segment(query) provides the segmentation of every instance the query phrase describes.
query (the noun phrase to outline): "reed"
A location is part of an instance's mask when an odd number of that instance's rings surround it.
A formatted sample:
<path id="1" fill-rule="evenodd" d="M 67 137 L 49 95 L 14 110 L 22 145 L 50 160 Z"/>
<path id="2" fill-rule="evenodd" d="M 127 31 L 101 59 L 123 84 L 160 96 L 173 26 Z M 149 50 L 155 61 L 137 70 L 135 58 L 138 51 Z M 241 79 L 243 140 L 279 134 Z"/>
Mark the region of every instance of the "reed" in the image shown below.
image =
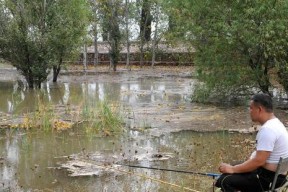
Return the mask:
<path id="1" fill-rule="evenodd" d="M 97 103 L 93 103 L 89 102 L 83 104 L 85 105 L 82 108 L 82 117 L 83 121 L 85 121 L 86 128 L 86 132 L 89 133 L 93 132 L 103 134 L 107 136 L 111 135 L 116 134 L 123 131 L 124 126 L 124 121 L 122 116 L 120 112 L 121 110 L 121 106 L 116 103 L 108 103 L 107 99 L 102 101 L 98 101 Z"/>
<path id="2" fill-rule="evenodd" d="M 21 123 L 9 126 L 12 128 L 16 128 L 33 129 L 37 128 L 46 131 L 54 131 L 52 130 L 60 131 L 68 129 L 77 124 L 81 122 L 79 128 L 84 127 L 86 132 L 90 135 L 101 134 L 107 136 L 116 134 L 122 132 L 124 129 L 124 119 L 121 114 L 121 105 L 114 103 L 110 103 L 106 100 L 100 101 L 95 102 L 94 100 L 84 99 L 82 103 L 77 107 L 72 106 L 68 105 L 63 107 L 58 107 L 54 105 L 50 102 L 46 100 L 43 93 L 39 92 L 35 95 L 35 100 L 34 111 L 23 114 Z"/>
<path id="3" fill-rule="evenodd" d="M 35 126 L 38 127 L 43 130 L 47 131 L 52 130 L 50 129 L 54 127 L 53 126 L 56 116 L 54 109 L 54 107 L 49 103 L 44 102 L 42 97 L 41 94 L 37 96 L 37 104 L 36 113 L 34 113 L 34 123 L 36 123 Z"/>
<path id="4" fill-rule="evenodd" d="M 32 112 L 29 112 L 25 113 L 23 119 L 22 123 L 21 123 L 17 125 L 12 125 L 11 128 L 25 128 L 23 129 L 38 128 L 47 131 L 51 129 L 52 126 L 53 128 L 53 122 L 56 116 L 53 109 L 53 106 L 50 104 L 45 103 L 42 99 L 41 93 L 39 94 L 37 94 L 37 98 L 35 102 L 35 111 L 31 113 Z"/>

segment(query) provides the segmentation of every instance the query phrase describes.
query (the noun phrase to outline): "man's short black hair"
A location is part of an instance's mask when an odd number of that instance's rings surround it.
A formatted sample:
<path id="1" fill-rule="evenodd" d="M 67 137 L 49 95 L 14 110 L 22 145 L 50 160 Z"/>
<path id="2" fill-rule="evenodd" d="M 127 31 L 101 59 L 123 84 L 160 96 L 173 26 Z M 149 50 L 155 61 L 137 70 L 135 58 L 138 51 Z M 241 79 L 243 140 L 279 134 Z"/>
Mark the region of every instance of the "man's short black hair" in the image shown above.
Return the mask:
<path id="1" fill-rule="evenodd" d="M 257 105 L 260 105 L 264 107 L 267 113 L 268 112 L 273 112 L 273 105 L 272 98 L 267 94 L 259 93 L 261 94 L 257 94 L 252 97 L 252 101 Z"/>

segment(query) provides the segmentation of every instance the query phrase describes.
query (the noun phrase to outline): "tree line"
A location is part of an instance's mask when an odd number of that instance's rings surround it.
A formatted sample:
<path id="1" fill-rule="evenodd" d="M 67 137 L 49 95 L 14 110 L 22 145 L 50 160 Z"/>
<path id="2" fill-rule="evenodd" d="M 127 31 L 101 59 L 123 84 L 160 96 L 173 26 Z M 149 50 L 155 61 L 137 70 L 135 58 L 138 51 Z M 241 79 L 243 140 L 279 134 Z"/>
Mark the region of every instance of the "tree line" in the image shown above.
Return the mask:
<path id="1" fill-rule="evenodd" d="M 183 37 L 183 41 L 189 41 L 196 49 L 196 55 L 195 62 L 197 66 L 197 72 L 198 78 L 202 83 L 196 90 L 197 94 L 195 99 L 202 100 L 207 98 L 216 96 L 225 98 L 233 96 L 246 95 L 256 91 L 260 91 L 272 95 L 272 88 L 276 85 L 281 86 L 288 92 L 288 66 L 287 62 L 288 40 L 288 1 L 266 0 L 225 1 L 217 0 L 210 0 L 206 1 L 200 0 L 184 0 L 180 1 L 172 0 L 167 0 L 172 13 L 176 13 L 173 18 L 176 23 L 176 38 Z"/>
<path id="2" fill-rule="evenodd" d="M 49 73 L 53 71 L 53 81 L 55 82 L 65 59 L 77 56 L 88 45 L 94 44 L 96 48 L 100 39 L 109 43 L 110 64 L 116 71 L 121 47 L 125 46 L 127 51 L 127 67 L 129 63 L 130 45 L 131 40 L 139 42 L 140 58 L 140 65 L 143 64 L 145 50 L 149 44 L 152 57 L 152 65 L 154 65 L 157 45 L 160 40 L 167 42 L 172 45 L 179 43 L 184 46 L 196 48 L 194 63 L 200 83 L 195 91 L 196 95 L 195 99 L 200 100 L 214 96 L 229 96 L 245 94 L 257 90 L 270 94 L 275 80 L 287 91 L 288 87 L 288 66 L 287 61 L 288 39 L 288 1 L 264 0 L 230 1 L 210 0 L 206 1 L 198 0 L 81 0 L 0 0 L 0 57 L 8 61 L 19 70 L 26 80 L 30 88 L 40 87 L 41 83 L 46 80 Z M 98 63 L 97 49 L 95 49 L 94 64 Z"/>
<path id="3" fill-rule="evenodd" d="M 33 1 L 27 0 L 0 0 L 0 58 L 10 62 L 25 78 L 30 88 L 40 87 L 42 82 L 46 80 L 49 73 L 53 71 L 53 82 L 56 82 L 58 75 L 65 60 L 78 57 L 83 48 L 92 43 L 93 39 L 95 47 L 100 39 L 109 43 L 109 53 L 112 67 L 115 72 L 119 57 L 120 48 L 125 44 L 127 47 L 127 64 L 129 64 L 129 48 L 133 29 L 138 34 L 135 40 L 141 42 L 141 53 L 144 52 L 144 45 L 150 42 L 152 33 L 151 26 L 153 18 L 151 13 L 155 13 L 156 8 L 158 11 L 157 0 L 70 0 L 37 0 Z M 95 50 L 95 63 L 98 63 L 97 50 Z M 131 29 L 131 25 L 138 26 Z M 160 41 L 155 36 L 154 40 Z M 141 56 L 143 61 L 143 54 Z"/>

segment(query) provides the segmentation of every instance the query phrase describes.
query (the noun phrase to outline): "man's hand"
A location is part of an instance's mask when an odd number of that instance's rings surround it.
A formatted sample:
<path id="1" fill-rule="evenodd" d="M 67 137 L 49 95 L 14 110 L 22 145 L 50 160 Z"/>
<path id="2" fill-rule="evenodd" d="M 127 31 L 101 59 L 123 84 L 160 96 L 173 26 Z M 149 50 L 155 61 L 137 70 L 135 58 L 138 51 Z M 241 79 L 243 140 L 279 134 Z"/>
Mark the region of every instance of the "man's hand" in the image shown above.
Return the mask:
<path id="1" fill-rule="evenodd" d="M 222 173 L 226 173 L 230 174 L 239 173 L 250 172 L 255 170 L 259 167 L 263 167 L 267 169 L 267 165 L 266 161 L 268 158 L 271 152 L 267 151 L 257 151 L 255 157 L 244 162 L 240 164 L 233 166 L 229 164 L 225 163 L 221 163 L 219 167 L 219 171 Z M 268 169 L 270 170 L 272 170 L 273 169 Z"/>
<path id="2" fill-rule="evenodd" d="M 221 163 L 219 167 L 220 168 L 218 168 L 221 173 L 226 173 L 233 174 L 234 173 L 233 166 L 229 164 L 225 163 Z"/>

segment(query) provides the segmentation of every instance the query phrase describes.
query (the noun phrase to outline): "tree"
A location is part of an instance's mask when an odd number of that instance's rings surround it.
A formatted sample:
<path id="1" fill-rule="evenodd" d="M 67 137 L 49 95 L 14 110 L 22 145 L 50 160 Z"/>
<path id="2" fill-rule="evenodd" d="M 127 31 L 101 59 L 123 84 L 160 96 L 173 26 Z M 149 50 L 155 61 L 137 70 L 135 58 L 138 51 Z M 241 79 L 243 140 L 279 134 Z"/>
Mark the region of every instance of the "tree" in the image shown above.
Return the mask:
<path id="1" fill-rule="evenodd" d="M 151 26 L 153 18 L 153 17 L 151 14 L 151 0 L 138 0 L 137 2 L 138 6 L 140 9 L 140 18 L 139 22 L 140 34 L 139 39 L 140 37 L 140 66 L 144 65 L 143 64 L 144 54 L 144 47 L 151 39 Z"/>
<path id="2" fill-rule="evenodd" d="M 106 25 L 102 24 L 102 28 L 104 28 L 108 34 L 108 39 L 107 39 L 110 46 L 109 51 L 110 58 L 111 64 L 113 68 L 113 71 L 116 71 L 118 62 L 119 61 L 120 51 L 121 32 L 120 31 L 119 25 L 121 17 L 120 13 L 121 9 L 121 0 L 99 0 L 100 7 L 100 11 L 102 15 L 102 22 Z"/>
<path id="3" fill-rule="evenodd" d="M 30 89 L 35 86 L 40 87 L 42 82 L 46 80 L 52 66 L 55 67 L 58 76 L 63 59 L 65 58 L 75 49 L 80 37 L 85 29 L 87 12 L 86 11 L 86 0 L 36 0 L 32 1 L 22 0 L 3 0 L 1 6 L 0 15 L 5 17 L 1 19 L 0 42 L 0 57 L 10 62 L 24 76 Z"/>
<path id="4" fill-rule="evenodd" d="M 98 15 L 98 5 L 96 0 L 92 0 L 93 20 L 94 18 L 93 23 L 94 23 L 93 26 L 94 45 L 94 66 L 98 65 L 99 64 L 99 60 L 98 45 L 98 24 L 99 20 Z"/>
<path id="5" fill-rule="evenodd" d="M 160 10 L 158 2 L 156 0 L 155 5 L 156 8 L 155 13 L 154 20 L 155 24 L 155 28 L 153 36 L 152 49 L 152 58 L 151 65 L 153 68 L 155 64 L 156 50 L 157 41 L 158 29 L 159 18 Z"/>
<path id="6" fill-rule="evenodd" d="M 109 43 L 111 48 L 110 51 L 110 56 L 113 68 L 113 71 L 116 71 L 116 68 L 118 64 L 120 53 L 120 45 L 121 35 L 119 27 L 119 20 L 118 22 L 119 16 L 119 9 L 121 2 L 120 0 L 114 0 L 114 4 L 113 8 L 111 3 L 110 6 L 112 7 L 111 12 L 110 22 L 109 29 Z"/>
<path id="7" fill-rule="evenodd" d="M 3 1 L 3 5 L 1 7 L 1 15 L 4 15 L 5 19 L 1 23 L 2 28 L 0 38 L 0 57 L 1 57 L 10 62 L 18 69 L 25 78 L 30 88 L 33 88 L 35 83 L 39 88 L 41 83 L 41 82 L 45 80 L 49 72 L 49 65 L 46 57 L 48 53 L 46 37 L 45 33 L 46 29 L 45 21 L 46 19 L 42 13 L 46 13 L 47 10 L 43 2 L 35 1 L 28 3 L 24 0 L 14 1 L 6 1 Z"/>
<path id="8" fill-rule="evenodd" d="M 288 68 L 287 63 L 281 63 L 283 64 L 279 64 L 279 68 L 278 73 L 279 81 L 282 85 L 284 88 L 287 94 L 288 92 Z"/>
<path id="9" fill-rule="evenodd" d="M 151 8 L 151 12 L 154 16 L 153 19 L 153 23 L 154 29 L 152 34 L 153 38 L 151 44 L 152 44 L 151 51 L 152 58 L 151 61 L 151 66 L 154 67 L 156 60 L 156 54 L 159 53 L 164 53 L 165 51 L 160 49 L 159 51 L 158 46 L 158 44 L 164 39 L 166 45 L 168 45 L 168 41 L 165 40 L 167 40 L 164 36 L 169 30 L 169 16 L 164 12 L 166 11 L 165 4 L 166 1 L 162 0 L 151 0 L 152 5 Z"/>
<path id="10" fill-rule="evenodd" d="M 64 60 L 73 57 L 75 53 L 78 57 L 80 51 L 79 47 L 83 44 L 83 39 L 87 33 L 87 28 L 90 14 L 86 0 L 62 0 L 58 1 L 55 1 L 51 6 L 49 14 L 49 19 L 46 24 L 49 25 L 49 30 L 47 33 L 49 50 L 50 54 L 50 58 L 55 58 L 52 64 L 53 74 L 53 82 L 56 82 Z"/>
<path id="11" fill-rule="evenodd" d="M 129 23 L 129 10 L 130 2 L 129 0 L 125 0 L 125 23 L 126 39 L 126 51 L 127 49 L 126 58 L 126 67 L 129 68 L 130 62 L 130 38 L 129 40 L 130 36 Z"/>
<path id="12" fill-rule="evenodd" d="M 147 42 L 151 40 L 151 26 L 153 18 L 151 14 L 151 0 L 142 0 L 141 18 L 140 21 L 140 38 L 145 42 Z"/>
<path id="13" fill-rule="evenodd" d="M 184 31 L 183 40 L 191 42 L 196 49 L 196 56 L 195 61 L 198 71 L 199 79 L 205 83 L 206 95 L 216 94 L 220 94 L 228 96 L 240 94 L 250 90 L 251 87 L 257 87 L 263 92 L 270 94 L 271 80 L 270 71 L 274 68 L 286 68 L 287 59 L 288 41 L 287 31 L 288 31 L 288 1 L 251 0 L 245 1 L 230 1 L 210 0 L 206 1 L 198 0 L 193 1 L 185 0 L 182 1 L 171 0 L 167 1 L 172 4 L 170 13 L 174 13 L 179 31 Z"/>

